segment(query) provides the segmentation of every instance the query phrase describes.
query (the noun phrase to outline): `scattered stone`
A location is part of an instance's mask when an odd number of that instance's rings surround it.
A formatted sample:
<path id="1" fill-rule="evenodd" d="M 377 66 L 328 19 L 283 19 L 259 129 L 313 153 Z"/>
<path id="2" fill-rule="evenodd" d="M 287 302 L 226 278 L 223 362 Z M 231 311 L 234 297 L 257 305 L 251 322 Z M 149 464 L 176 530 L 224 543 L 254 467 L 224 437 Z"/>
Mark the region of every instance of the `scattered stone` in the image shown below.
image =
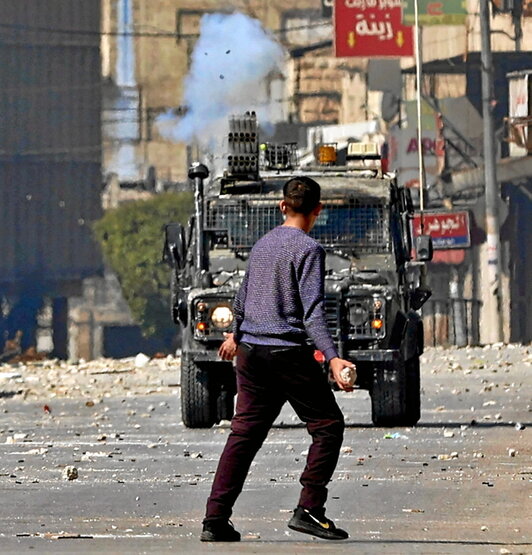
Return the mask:
<path id="1" fill-rule="evenodd" d="M 72 466 L 67 466 L 63 471 L 63 479 L 65 480 L 72 481 L 78 479 L 79 475 L 78 470 L 76 467 Z"/>
<path id="2" fill-rule="evenodd" d="M 441 454 L 437 456 L 438 460 L 447 460 L 458 459 L 459 455 L 458 452 L 453 452 L 449 454 Z"/>
<path id="3" fill-rule="evenodd" d="M 38 455 L 43 455 L 47 453 L 48 453 L 48 449 L 43 447 L 41 448 L 37 448 L 31 449 L 24 454 L 31 455 L 33 454 Z"/>
<path id="4" fill-rule="evenodd" d="M 444 430 L 444 434 L 443 432 L 444 437 L 449 438 L 455 437 L 454 436 L 454 432 L 450 430 Z"/>
<path id="5" fill-rule="evenodd" d="M 515 457 L 518 452 L 514 449 L 513 448 L 509 448 L 508 451 L 508 456 L 513 457 Z"/>
<path id="6" fill-rule="evenodd" d="M 134 363 L 136 368 L 142 368 L 146 367 L 149 363 L 150 361 L 150 357 L 149 357 L 143 353 L 138 353 L 134 359 Z"/>
<path id="7" fill-rule="evenodd" d="M 0 372 L 0 379 L 15 379 L 20 378 L 22 377 L 20 373 L 15 371 L 13 372 Z"/>

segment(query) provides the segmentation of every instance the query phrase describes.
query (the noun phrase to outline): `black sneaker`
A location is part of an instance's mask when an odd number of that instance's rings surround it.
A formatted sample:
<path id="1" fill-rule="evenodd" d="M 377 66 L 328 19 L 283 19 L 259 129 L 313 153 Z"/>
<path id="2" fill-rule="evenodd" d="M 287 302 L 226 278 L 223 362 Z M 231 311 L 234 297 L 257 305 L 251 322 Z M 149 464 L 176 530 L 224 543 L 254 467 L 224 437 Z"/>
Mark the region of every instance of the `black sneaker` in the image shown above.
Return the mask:
<path id="1" fill-rule="evenodd" d="M 203 529 L 200 538 L 201 542 L 239 542 L 241 538 L 240 532 L 236 531 L 230 521 L 223 519 L 215 519 L 211 520 L 203 521 Z"/>
<path id="2" fill-rule="evenodd" d="M 320 509 L 308 510 L 298 506 L 294 511 L 294 514 L 288 523 L 288 527 L 299 532 L 310 534 L 324 539 L 333 540 L 341 540 L 349 537 L 347 532 L 341 529 L 336 528 L 335 524 L 330 520 L 325 517 L 325 508 Z"/>

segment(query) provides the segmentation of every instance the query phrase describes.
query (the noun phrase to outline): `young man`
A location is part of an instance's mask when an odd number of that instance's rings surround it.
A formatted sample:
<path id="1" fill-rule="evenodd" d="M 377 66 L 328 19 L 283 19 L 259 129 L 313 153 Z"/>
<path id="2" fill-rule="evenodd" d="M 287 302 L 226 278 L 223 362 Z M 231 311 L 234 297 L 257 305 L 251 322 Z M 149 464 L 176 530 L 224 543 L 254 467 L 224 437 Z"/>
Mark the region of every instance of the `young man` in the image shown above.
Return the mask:
<path id="1" fill-rule="evenodd" d="M 201 541 L 240 541 L 240 535 L 229 522 L 233 506 L 243 487 L 250 465 L 286 401 L 290 403 L 312 437 L 306 465 L 300 479 L 302 489 L 298 505 L 288 525 L 292 529 L 327 539 L 345 539 L 349 535 L 324 516 L 327 487 L 336 466 L 343 438 L 344 420 L 325 375 L 313 356 L 315 347 L 322 352 L 329 363 L 333 378 L 342 390 L 352 390 L 350 384 L 343 381 L 341 372 L 346 366 L 355 368 L 351 362 L 340 359 L 326 324 L 324 308 L 324 281 L 325 251 L 309 234 L 322 208 L 318 183 L 307 177 L 296 177 L 285 183 L 280 209 L 285 217 L 284 224 L 275 228 L 260 239 L 251 250 L 246 274 L 234 304 L 234 333 L 228 334 L 218 353 L 223 360 L 232 360 L 236 354 L 237 392 L 236 412 L 231 424 L 231 431 L 220 459 L 208 501 Z"/>

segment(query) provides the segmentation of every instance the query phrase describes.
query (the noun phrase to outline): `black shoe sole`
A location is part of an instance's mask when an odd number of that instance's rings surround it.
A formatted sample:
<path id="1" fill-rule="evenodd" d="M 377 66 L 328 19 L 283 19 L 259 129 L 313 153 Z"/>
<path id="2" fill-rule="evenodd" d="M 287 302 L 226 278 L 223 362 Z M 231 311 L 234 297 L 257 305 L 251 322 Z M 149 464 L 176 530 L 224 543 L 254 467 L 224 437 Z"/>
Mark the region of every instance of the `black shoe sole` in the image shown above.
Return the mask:
<path id="1" fill-rule="evenodd" d="M 205 542 L 240 542 L 240 536 L 235 536 L 231 538 L 226 537 L 222 538 L 213 533 L 209 531 L 203 531 L 200 536 L 200 541 Z"/>
<path id="2" fill-rule="evenodd" d="M 348 539 L 348 535 L 344 536 L 339 535 L 333 531 L 329 531 L 300 521 L 298 522 L 294 522 L 290 521 L 288 524 L 288 527 L 293 530 L 303 533 L 312 535 L 323 539 L 332 540 L 341 540 Z"/>

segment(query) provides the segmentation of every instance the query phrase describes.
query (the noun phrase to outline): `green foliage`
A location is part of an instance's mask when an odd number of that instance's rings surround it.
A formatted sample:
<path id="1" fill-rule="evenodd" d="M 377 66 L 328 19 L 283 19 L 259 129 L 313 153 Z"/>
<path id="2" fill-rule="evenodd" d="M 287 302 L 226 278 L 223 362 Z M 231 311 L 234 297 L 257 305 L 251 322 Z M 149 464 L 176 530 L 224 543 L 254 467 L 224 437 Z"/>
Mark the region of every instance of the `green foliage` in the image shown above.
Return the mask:
<path id="1" fill-rule="evenodd" d="M 185 225 L 193 211 L 193 194 L 184 192 L 182 193 L 167 193 L 156 196 L 146 201 L 137 201 L 124 204 L 115 209 L 109 210 L 94 226 L 95 234 L 102 248 L 105 258 L 118 277 L 125 298 L 135 319 L 141 327 L 145 336 L 156 336 L 162 339 L 175 332 L 175 325 L 170 321 L 169 298 L 169 280 L 170 272 L 168 266 L 161 261 L 164 239 L 164 224 L 177 221 Z"/>

